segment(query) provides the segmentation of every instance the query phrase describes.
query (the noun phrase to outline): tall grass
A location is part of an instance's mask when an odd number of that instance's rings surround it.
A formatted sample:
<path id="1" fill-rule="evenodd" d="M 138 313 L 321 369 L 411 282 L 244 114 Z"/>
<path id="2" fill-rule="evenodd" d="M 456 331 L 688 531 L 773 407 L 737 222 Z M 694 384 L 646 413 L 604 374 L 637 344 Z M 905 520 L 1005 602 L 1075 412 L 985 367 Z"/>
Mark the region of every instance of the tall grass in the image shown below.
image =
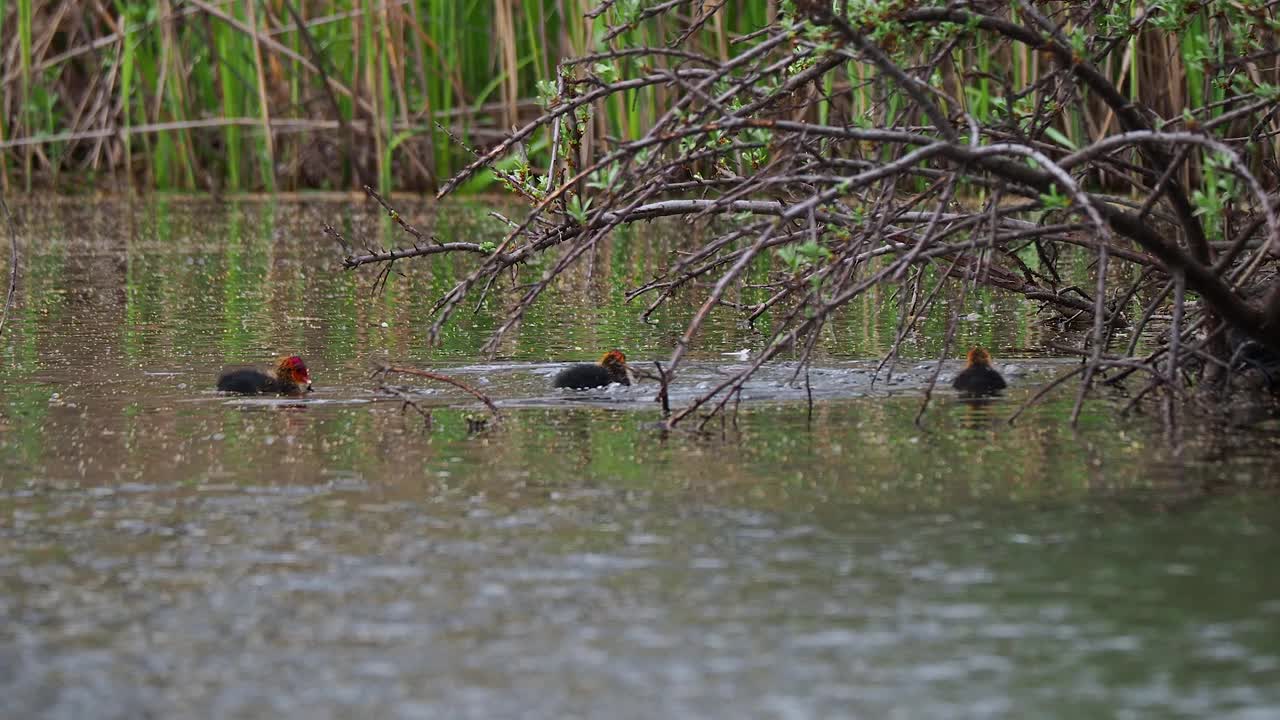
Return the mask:
<path id="1" fill-rule="evenodd" d="M 117 0 L 20 0 L 0 3 L 0 186 L 130 186 L 143 189 L 255 191 L 352 188 L 367 182 L 386 190 L 434 188 L 472 158 L 454 139 L 472 148 L 483 148 L 536 113 L 540 85 L 555 84 L 557 63 L 565 57 L 604 50 L 597 39 L 619 19 L 613 11 L 587 19 L 597 0 Z M 1128 76 L 1131 89 L 1192 98 L 1214 90 L 1182 71 L 1178 53 L 1211 46 L 1211 22 L 1191 23 L 1182 37 L 1132 44 L 1125 67 L 1110 68 L 1117 78 Z M 617 96 L 595 108 L 582 140 L 587 153 L 609 138 L 635 138 L 668 109 L 672 90 L 655 85 Z M 779 0 L 728 0 L 694 35 L 694 49 L 713 57 L 725 57 L 738 39 L 777 18 Z M 873 76 L 851 62 L 849 88 L 829 83 L 816 90 L 834 101 L 819 103 L 815 120 L 842 122 L 852 117 L 874 122 L 895 112 L 894 102 L 880 104 L 858 79 Z M 956 66 L 1007 63 L 1032 76 L 1037 72 L 1035 57 L 997 57 L 982 47 L 956 49 L 952 61 Z M 643 24 L 622 34 L 614 45 L 662 46 L 681 29 Z M 977 117 L 997 112 L 994 88 L 984 84 L 962 92 Z M 1109 120 L 1101 109 L 1085 107 L 1064 132 L 1077 138 Z M 688 20 L 714 3 L 690 2 Z M 467 187 L 484 190 L 493 180 L 485 176 Z M 617 68 L 625 73 L 639 72 L 635 65 Z"/>

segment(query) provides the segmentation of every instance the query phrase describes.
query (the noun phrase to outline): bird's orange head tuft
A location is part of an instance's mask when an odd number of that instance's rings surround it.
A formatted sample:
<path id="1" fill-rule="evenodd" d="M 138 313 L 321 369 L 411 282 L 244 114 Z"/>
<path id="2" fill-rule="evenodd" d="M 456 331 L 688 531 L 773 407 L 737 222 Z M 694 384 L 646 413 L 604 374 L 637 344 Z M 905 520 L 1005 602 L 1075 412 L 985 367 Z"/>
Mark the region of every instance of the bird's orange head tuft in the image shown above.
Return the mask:
<path id="1" fill-rule="evenodd" d="M 991 361 L 991 356 L 984 348 L 975 346 L 968 351 L 967 358 L 968 367 L 990 365 Z"/>
<path id="2" fill-rule="evenodd" d="M 616 349 L 608 352 L 602 357 L 599 364 L 605 367 L 625 367 L 626 363 L 626 357 L 622 351 Z"/>
<path id="3" fill-rule="evenodd" d="M 310 387 L 311 382 L 308 369 L 302 358 L 298 356 L 289 356 L 279 359 L 277 366 L 277 376 L 282 380 L 289 380 L 304 388 Z"/>

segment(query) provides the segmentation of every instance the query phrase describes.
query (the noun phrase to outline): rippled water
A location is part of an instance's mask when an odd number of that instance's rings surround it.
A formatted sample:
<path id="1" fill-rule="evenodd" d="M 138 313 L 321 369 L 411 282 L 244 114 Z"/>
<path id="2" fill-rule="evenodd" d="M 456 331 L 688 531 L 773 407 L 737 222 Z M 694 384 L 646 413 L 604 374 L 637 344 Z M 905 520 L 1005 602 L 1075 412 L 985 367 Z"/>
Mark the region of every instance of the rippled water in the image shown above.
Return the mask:
<path id="1" fill-rule="evenodd" d="M 425 347 L 422 315 L 456 267 L 407 265 L 385 294 L 369 296 L 369 276 L 338 272 L 317 222 L 351 212 L 344 206 L 78 205 L 22 209 L 25 257 L 21 301 L 0 348 L 0 716 L 20 718 L 256 717 L 521 718 L 777 717 L 968 718 L 1040 717 L 1267 718 L 1280 716 L 1280 498 L 1277 494 L 1278 420 L 1253 412 L 1240 423 L 1188 421 L 1177 453 L 1154 421 L 1117 413 L 1123 398 L 1098 397 L 1076 431 L 1063 422 L 1074 398 L 1058 395 L 1011 426 L 1004 421 L 1038 383 L 1059 373 L 1067 362 L 1036 356 L 1050 338 L 1029 307 L 1010 305 L 962 328 L 963 342 L 983 342 L 1019 368 L 1009 397 L 974 406 L 940 391 L 921 425 L 914 423 L 929 367 L 907 360 L 889 383 L 867 380 L 897 321 L 892 297 L 870 298 L 829 330 L 810 380 L 816 402 L 811 415 L 790 364 L 771 365 L 748 388 L 735 422 L 710 423 L 705 434 L 659 433 L 652 384 L 582 394 L 548 390 L 548 379 L 566 359 L 588 359 L 617 344 L 636 361 L 663 358 L 690 307 L 674 307 L 649 327 L 614 285 L 641 281 L 666 242 L 658 236 L 623 246 L 534 312 L 493 362 L 475 356 L 501 305 L 497 299 L 461 319 L 440 348 Z M 307 356 L 318 390 L 303 402 L 229 399 L 210 390 L 221 367 L 289 352 Z M 469 434 L 466 420 L 486 412 L 459 390 L 400 377 L 433 424 L 376 392 L 368 367 L 385 359 L 452 373 L 498 399 L 506 419 Z M 757 348 L 758 335 L 723 318 L 672 391 L 677 405 L 740 364 L 733 351 Z M 483 231 L 473 210 L 450 208 L 439 228 L 460 234 Z M 907 341 L 907 356 L 927 359 L 937 348 L 928 334 Z M 354 231 L 373 223 L 361 210 L 350 218 Z"/>

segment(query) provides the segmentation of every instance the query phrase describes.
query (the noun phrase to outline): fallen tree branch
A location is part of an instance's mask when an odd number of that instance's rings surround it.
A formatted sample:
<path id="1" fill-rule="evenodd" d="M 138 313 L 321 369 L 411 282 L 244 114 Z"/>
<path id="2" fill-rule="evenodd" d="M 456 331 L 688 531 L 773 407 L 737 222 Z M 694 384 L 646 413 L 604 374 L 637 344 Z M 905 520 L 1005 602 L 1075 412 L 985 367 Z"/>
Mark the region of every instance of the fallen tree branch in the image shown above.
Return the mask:
<path id="1" fill-rule="evenodd" d="M 385 365 L 379 365 L 375 370 L 375 374 L 384 378 L 391 374 L 407 374 L 449 384 L 470 394 L 483 402 L 495 418 L 501 418 L 502 414 L 500 410 L 488 396 L 465 383 L 449 376 L 438 373 L 403 366 Z"/>
<path id="2" fill-rule="evenodd" d="M 672 239 L 674 252 L 651 274 L 625 290 L 628 301 L 646 294 L 643 320 L 684 291 L 696 303 L 660 372 L 664 396 L 712 313 L 735 312 L 748 324 L 768 316 L 763 349 L 747 366 L 669 414 L 668 427 L 709 408 L 712 418 L 738 399 L 746 379 L 784 351 L 799 359 L 798 378 L 832 316 L 877 287 L 904 296 L 897 332 L 884 364 L 891 366 L 907 334 L 944 301 L 953 319 L 980 286 L 1051 306 L 1064 325 L 1079 319 L 1081 368 L 1045 388 L 1079 377 L 1073 420 L 1098 377 L 1145 370 L 1172 394 L 1204 377 L 1195 368 L 1234 368 L 1234 347 L 1249 341 L 1280 357 L 1280 208 L 1268 190 L 1280 185 L 1273 154 L 1280 103 L 1268 85 L 1249 86 L 1224 60 L 1210 81 L 1226 97 L 1164 117 L 1099 69 L 1131 61 L 1117 56 L 1139 36 L 1149 15 L 1103 33 L 1095 24 L 1117 6 L 1105 0 L 1048 11 L 1021 0 L 1016 15 L 999 3 L 881 9 L 850 18 L 846 3 L 797 0 L 792 13 L 745 36 L 726 57 L 714 59 L 679 47 L 686 37 L 676 1 L 650 6 L 624 23 L 670 33 L 670 48 L 611 48 L 562 63 L 544 112 L 486 151 L 439 190 L 442 197 L 479 171 L 513 155 L 522 171 L 501 176 L 530 207 L 523 218 L 512 215 L 492 244 L 458 243 L 345 255 L 347 268 L 453 251 L 485 255 L 430 306 L 432 342 L 469 297 L 504 293 L 506 311 L 483 347 L 491 352 L 550 286 L 613 242 L 618 228 L 659 221 L 695 228 Z M 660 87 L 673 98 L 646 129 L 592 147 L 581 140 L 591 113 Z M 1046 63 L 1040 74 L 973 68 L 965 55 L 979 40 L 1001 57 L 1041 56 Z M 1175 332 L 1137 355 L 1138 339 L 1121 355 L 1110 347 L 1123 327 L 1146 336 L 1169 317 Z M 1086 139 L 1062 139 L 1092 102 L 1105 114 Z M 979 82 L 1000 90 L 982 114 L 961 94 Z M 527 158 L 528 148 L 541 141 L 551 144 L 544 169 Z M 1245 10 L 1222 6 L 1243 27 L 1258 27 Z M 535 279 L 516 279 L 532 259 L 545 256 Z M 1213 346 L 1190 336 L 1208 327 Z M 1252 34 L 1232 49 L 1247 50 Z"/>

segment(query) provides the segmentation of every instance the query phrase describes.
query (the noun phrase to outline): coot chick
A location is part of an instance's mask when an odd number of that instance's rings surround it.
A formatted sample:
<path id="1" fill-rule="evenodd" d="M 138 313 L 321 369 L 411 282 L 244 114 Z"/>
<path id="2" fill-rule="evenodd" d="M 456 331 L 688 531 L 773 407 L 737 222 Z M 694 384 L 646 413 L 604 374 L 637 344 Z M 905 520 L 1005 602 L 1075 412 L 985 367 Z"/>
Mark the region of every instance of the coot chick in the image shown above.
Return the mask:
<path id="1" fill-rule="evenodd" d="M 967 367 L 954 378 L 953 387 L 964 395 L 971 396 L 993 395 L 1006 388 L 1006 383 L 1001 374 L 991 366 L 991 357 L 987 351 L 980 347 L 974 347 L 967 354 Z"/>
<path id="2" fill-rule="evenodd" d="M 1235 361 L 1233 368 L 1241 377 L 1243 385 L 1247 387 L 1261 387 L 1274 392 L 1280 391 L 1280 355 L 1241 331 L 1232 328 L 1228 333 L 1228 339 Z"/>
<path id="3" fill-rule="evenodd" d="M 557 374 L 553 381 L 553 387 L 558 388 L 585 389 L 603 387 L 615 382 L 622 385 L 631 385 L 625 355 L 619 350 L 612 350 L 604 355 L 598 364 L 578 364 L 570 366 Z"/>
<path id="4" fill-rule="evenodd" d="M 220 391 L 247 394 L 269 394 L 298 395 L 311 390 L 311 382 L 308 369 L 300 356 L 290 356 L 279 359 L 273 374 L 267 374 L 255 369 L 239 369 L 226 372 L 219 377 L 216 388 Z"/>

